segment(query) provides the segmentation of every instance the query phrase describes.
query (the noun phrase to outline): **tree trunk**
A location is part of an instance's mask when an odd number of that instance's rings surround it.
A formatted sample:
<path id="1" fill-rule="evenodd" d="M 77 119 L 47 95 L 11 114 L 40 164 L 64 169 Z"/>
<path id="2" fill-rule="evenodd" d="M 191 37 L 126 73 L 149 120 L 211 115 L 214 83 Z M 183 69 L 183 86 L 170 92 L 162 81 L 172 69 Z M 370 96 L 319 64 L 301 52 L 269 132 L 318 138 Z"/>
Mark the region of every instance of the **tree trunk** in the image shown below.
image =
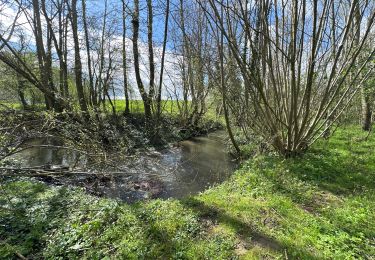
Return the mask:
<path id="1" fill-rule="evenodd" d="M 157 102 L 157 112 L 158 118 L 160 117 L 161 113 L 161 104 L 162 88 L 163 80 L 164 64 L 165 58 L 166 46 L 168 34 L 168 29 L 169 13 L 169 9 L 170 1 L 168 0 L 166 0 L 166 12 L 165 19 L 164 34 L 163 45 L 161 63 L 160 76 L 158 93 Z"/>
<path id="2" fill-rule="evenodd" d="M 361 110 L 362 118 L 362 129 L 365 131 L 370 131 L 371 129 L 372 110 L 369 95 L 366 90 L 366 84 L 362 84 L 360 93 L 361 97 L 361 106 L 362 112 Z M 355 44 L 358 46 L 360 42 L 360 28 L 362 20 L 362 19 L 359 0 L 356 3 L 355 18 L 355 22 L 354 20 L 355 25 L 354 28 L 355 32 L 354 38 L 355 36 Z"/>
<path id="3" fill-rule="evenodd" d="M 124 114 L 127 115 L 130 113 L 129 104 L 129 94 L 128 87 L 127 68 L 127 63 L 126 44 L 126 5 L 125 0 L 122 0 L 122 10 L 123 18 L 122 16 L 123 22 L 123 30 L 122 49 L 123 55 L 122 59 L 123 63 L 123 76 L 124 86 L 125 104 L 125 109 Z"/>
<path id="4" fill-rule="evenodd" d="M 143 101 L 144 106 L 144 110 L 146 121 L 151 118 L 151 103 L 149 99 L 149 97 L 144 88 L 144 86 L 140 75 L 139 60 L 138 40 L 139 34 L 139 0 L 134 0 L 134 10 L 132 23 L 133 25 L 133 44 L 134 66 L 137 85 Z"/>
<path id="5" fill-rule="evenodd" d="M 92 68 L 91 57 L 90 48 L 89 35 L 87 23 L 86 10 L 86 0 L 82 0 L 82 16 L 84 29 L 85 37 L 86 51 L 88 67 L 89 84 L 91 105 L 96 108 L 96 98 L 94 92 L 94 88 L 93 77 Z"/>
<path id="6" fill-rule="evenodd" d="M 155 65 L 154 61 L 153 40 L 153 9 L 152 2 L 151 0 L 147 0 L 148 18 L 148 26 L 147 24 L 148 32 L 148 43 L 149 63 L 150 76 L 149 83 L 149 93 L 148 98 L 152 109 L 152 101 L 154 97 L 155 89 Z"/>
<path id="7" fill-rule="evenodd" d="M 185 29 L 184 8 L 184 1 L 180 0 L 180 6 L 179 11 L 181 28 L 182 36 L 182 57 L 183 57 L 181 66 L 182 70 L 182 75 L 183 95 L 183 107 L 182 111 L 183 115 L 183 119 L 185 123 L 185 125 L 188 118 L 188 79 L 186 69 L 186 64 L 185 60 L 186 54 L 186 39 L 185 35 L 186 33 Z"/>
<path id="8" fill-rule="evenodd" d="M 365 87 L 361 87 L 361 101 L 362 107 L 361 105 L 362 111 L 362 129 L 365 131 L 369 131 L 371 130 L 372 118 L 372 110 L 369 96 L 366 92 L 366 91 Z"/>
<path id="9" fill-rule="evenodd" d="M 71 17 L 72 29 L 74 45 L 75 59 L 74 64 L 75 78 L 77 93 L 81 110 L 85 113 L 87 112 L 87 104 L 85 99 L 84 94 L 82 79 L 82 67 L 80 55 L 80 50 L 78 34 L 77 8 L 77 0 L 72 0 L 71 7 Z"/>
<path id="10" fill-rule="evenodd" d="M 24 88 L 25 90 L 24 82 L 25 84 L 24 80 L 19 78 L 18 81 L 18 92 L 21 103 L 24 110 L 27 110 L 29 106 L 28 105 L 26 100 L 25 97 Z"/>

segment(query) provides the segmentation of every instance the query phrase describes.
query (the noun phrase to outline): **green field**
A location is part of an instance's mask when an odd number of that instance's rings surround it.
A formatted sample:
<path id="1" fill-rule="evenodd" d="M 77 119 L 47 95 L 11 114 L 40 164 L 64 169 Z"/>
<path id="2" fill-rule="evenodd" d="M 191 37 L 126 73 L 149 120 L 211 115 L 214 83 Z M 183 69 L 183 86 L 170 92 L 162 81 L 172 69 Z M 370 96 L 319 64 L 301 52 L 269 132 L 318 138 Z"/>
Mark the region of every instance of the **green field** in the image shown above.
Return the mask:
<path id="1" fill-rule="evenodd" d="M 162 110 L 168 113 L 177 114 L 179 111 L 177 103 L 177 101 L 171 101 L 167 100 L 169 101 L 162 101 Z M 143 101 L 141 100 L 130 100 L 129 102 L 130 112 L 133 113 L 143 113 L 144 111 Z M 113 102 L 116 108 L 116 111 L 124 111 L 125 109 L 125 100 L 115 100 Z M 108 109 L 112 109 L 108 101 L 106 104 Z M 182 105 L 182 102 L 180 102 L 180 105 Z"/>
<path id="2" fill-rule="evenodd" d="M 18 254 L 35 258 L 100 259 L 104 258 L 149 259 L 226 259 L 239 257 L 245 259 L 271 258 L 284 259 L 373 259 L 375 255 L 375 157 L 373 150 L 375 139 L 373 135 L 367 136 L 352 126 L 337 131 L 329 141 L 320 141 L 302 158 L 285 160 L 275 156 L 260 156 L 242 164 L 241 168 L 227 181 L 199 195 L 181 200 L 157 200 L 130 205 L 112 200 L 100 199 L 87 195 L 79 189 L 72 190 L 60 187 L 51 188 L 39 182 L 24 180 L 2 182 L 0 190 L 0 255 L 4 258 L 11 258 Z"/>
<path id="3" fill-rule="evenodd" d="M 182 108 L 182 101 L 165 100 L 162 103 L 162 111 L 168 114 L 179 114 L 178 102 Z M 130 113 L 143 113 L 144 111 L 143 100 L 129 100 Z M 9 102 L 1 101 L 0 104 L 0 110 L 2 109 L 9 108 L 18 110 L 22 109 L 22 105 L 17 101 L 13 102 Z M 113 100 L 112 102 L 115 107 L 116 112 L 125 112 L 125 100 Z M 36 104 L 33 108 L 37 110 L 43 110 L 45 105 L 41 103 L 40 104 Z M 105 109 L 108 111 L 112 111 L 112 107 L 109 101 L 106 101 Z M 79 109 L 79 104 L 77 102 L 74 106 L 78 112 Z M 100 108 L 103 109 L 103 107 Z"/>

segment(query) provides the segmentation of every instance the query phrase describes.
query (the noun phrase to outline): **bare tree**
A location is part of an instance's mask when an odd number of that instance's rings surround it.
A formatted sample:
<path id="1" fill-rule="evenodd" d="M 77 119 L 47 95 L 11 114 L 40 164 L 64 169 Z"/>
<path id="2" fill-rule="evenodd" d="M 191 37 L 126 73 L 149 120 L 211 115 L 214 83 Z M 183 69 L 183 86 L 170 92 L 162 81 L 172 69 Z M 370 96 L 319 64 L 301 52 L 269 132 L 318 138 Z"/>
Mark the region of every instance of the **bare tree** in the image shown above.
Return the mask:
<path id="1" fill-rule="evenodd" d="M 47 39 L 47 51 L 43 39 L 43 29 L 41 21 L 41 8 L 39 0 L 32 0 L 33 10 L 33 18 L 34 32 L 37 54 L 41 78 L 41 83 L 47 88 L 51 89 L 51 95 L 45 95 L 46 105 L 47 109 L 51 109 L 55 108 L 57 111 L 61 111 L 61 108 L 55 100 L 56 90 L 54 85 L 52 81 L 53 77 L 52 76 L 52 65 L 50 45 L 50 28 L 48 28 L 49 33 Z M 42 0 L 42 6 L 46 3 Z"/>
<path id="2" fill-rule="evenodd" d="M 222 98 L 224 113 L 225 120 L 228 134 L 233 146 L 235 149 L 238 155 L 240 155 L 241 151 L 234 137 L 230 123 L 229 113 L 227 105 L 227 92 L 225 79 L 224 58 L 224 36 L 223 32 L 219 30 L 219 32 L 217 35 L 217 42 L 220 66 L 220 85 L 222 94 Z M 221 15 L 223 15 L 223 7 L 221 7 Z"/>
<path id="3" fill-rule="evenodd" d="M 247 122 L 247 126 L 264 136 L 275 148 L 279 153 L 287 157 L 301 154 L 324 133 L 325 129 L 334 123 L 360 88 L 362 81 L 358 81 L 358 77 L 375 51 L 373 46 L 369 55 L 359 63 L 355 63 L 374 25 L 375 11 L 369 1 L 365 1 L 361 6 L 360 12 L 368 17 L 368 22 L 361 34 L 359 44 L 355 44 L 350 36 L 357 2 L 352 0 L 349 10 L 345 12 L 343 0 L 334 5 L 329 1 L 290 1 L 274 1 L 258 0 L 250 10 L 245 9 L 242 1 L 232 0 L 223 1 L 209 0 L 209 8 L 202 0 L 200 3 L 207 16 L 222 32 L 240 71 L 244 88 L 248 94 L 250 108 L 245 110 L 241 109 L 242 116 Z M 330 14 L 333 10 L 336 16 L 335 27 L 337 31 L 335 42 L 333 43 L 329 33 L 331 24 Z M 249 52 L 244 58 L 242 46 L 249 45 Z M 245 104 L 240 91 L 237 95 L 239 104 Z M 372 71 L 368 70 L 362 79 L 366 78 Z M 225 13 L 219 13 L 222 6 Z M 353 77 L 347 77 L 354 70 Z M 240 111 L 231 111 L 237 115 Z"/>
<path id="4" fill-rule="evenodd" d="M 194 1 L 189 1 L 179 0 L 178 15 L 174 22 L 180 32 L 180 36 L 174 39 L 177 50 L 181 56 L 179 62 L 181 76 L 183 100 L 181 109 L 182 114 L 182 118 L 186 125 L 197 126 L 200 121 L 207 110 L 206 102 L 214 81 L 210 72 L 214 64 L 212 58 L 217 50 L 214 43 L 209 27 L 208 22 L 204 14 L 203 8 Z"/>

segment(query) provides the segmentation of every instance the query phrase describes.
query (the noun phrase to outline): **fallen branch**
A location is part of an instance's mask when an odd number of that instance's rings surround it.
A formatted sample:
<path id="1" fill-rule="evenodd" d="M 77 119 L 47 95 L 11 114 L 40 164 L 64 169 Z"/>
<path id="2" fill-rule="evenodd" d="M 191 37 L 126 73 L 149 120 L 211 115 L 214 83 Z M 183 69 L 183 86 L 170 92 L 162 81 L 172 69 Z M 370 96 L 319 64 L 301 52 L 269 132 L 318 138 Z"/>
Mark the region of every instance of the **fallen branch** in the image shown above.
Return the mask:
<path id="1" fill-rule="evenodd" d="M 124 175 L 124 172 L 107 172 L 103 173 L 83 171 L 74 171 L 66 170 L 66 171 L 59 169 L 41 169 L 41 165 L 36 168 L 28 167 L 23 168 L 7 167 L 0 167 L 0 171 L 26 172 L 24 173 L 1 173 L 0 176 L 7 177 L 19 176 L 34 177 L 48 177 L 46 176 L 56 177 L 59 175 L 88 175 L 104 177 L 109 177 L 109 175 L 120 175 L 118 174 Z"/>

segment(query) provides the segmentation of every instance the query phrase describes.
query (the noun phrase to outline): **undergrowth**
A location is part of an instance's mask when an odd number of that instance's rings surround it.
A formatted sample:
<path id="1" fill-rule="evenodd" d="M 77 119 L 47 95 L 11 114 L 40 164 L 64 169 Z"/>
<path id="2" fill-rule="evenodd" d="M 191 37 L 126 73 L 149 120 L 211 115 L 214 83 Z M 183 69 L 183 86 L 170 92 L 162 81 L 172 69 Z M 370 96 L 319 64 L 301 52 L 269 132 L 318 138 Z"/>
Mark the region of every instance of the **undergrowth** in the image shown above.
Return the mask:
<path id="1" fill-rule="evenodd" d="M 375 143 L 373 134 L 366 138 L 366 134 L 353 127 L 339 128 L 331 139 L 319 141 L 304 157 L 286 160 L 275 156 L 260 156 L 243 163 L 242 167 L 227 181 L 201 194 L 180 200 L 151 200 L 129 205 L 122 202 L 89 196 L 81 190 L 64 187 L 49 187 L 44 184 L 26 179 L 2 180 L 0 191 L 0 256 L 5 259 L 15 258 L 17 253 L 31 258 L 78 259 L 100 259 L 104 258 L 141 259 L 347 259 L 375 259 L 375 155 L 372 151 Z"/>

